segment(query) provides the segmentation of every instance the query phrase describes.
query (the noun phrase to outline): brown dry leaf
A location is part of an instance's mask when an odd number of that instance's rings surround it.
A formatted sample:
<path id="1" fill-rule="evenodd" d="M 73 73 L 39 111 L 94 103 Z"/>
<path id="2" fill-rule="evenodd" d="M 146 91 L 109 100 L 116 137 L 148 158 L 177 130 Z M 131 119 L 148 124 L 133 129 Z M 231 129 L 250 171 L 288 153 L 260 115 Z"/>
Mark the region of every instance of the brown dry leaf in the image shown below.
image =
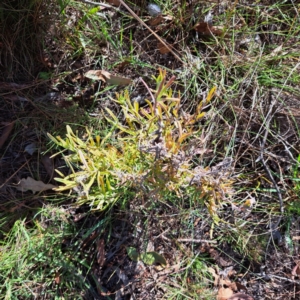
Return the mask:
<path id="1" fill-rule="evenodd" d="M 235 282 L 233 282 L 230 284 L 230 288 L 235 292 L 239 291 L 238 290 L 237 286 Z"/>
<path id="2" fill-rule="evenodd" d="M 250 296 L 242 293 L 238 293 L 233 295 L 227 299 L 225 300 L 255 300 Z"/>
<path id="3" fill-rule="evenodd" d="M 296 261 L 296 265 L 293 269 L 291 273 L 292 274 L 292 278 L 294 281 L 296 275 L 297 278 L 298 277 L 300 276 L 300 270 L 299 265 L 300 265 L 299 261 Z"/>
<path id="4" fill-rule="evenodd" d="M 160 24 L 164 21 L 164 17 L 162 15 L 158 15 L 158 16 L 151 19 L 150 18 L 149 25 L 151 26 L 155 26 Z"/>
<path id="5" fill-rule="evenodd" d="M 205 22 L 199 22 L 201 23 L 197 23 L 194 27 L 195 30 L 200 33 L 205 35 L 209 35 L 211 34 L 210 27 L 211 29 L 211 25 L 209 23 Z"/>
<path id="6" fill-rule="evenodd" d="M 221 36 L 223 32 L 221 29 L 213 26 L 207 22 L 198 22 L 194 27 L 194 29 L 198 32 L 203 35 L 210 36 L 214 35 L 219 36 Z"/>
<path id="7" fill-rule="evenodd" d="M 201 220 L 203 218 L 197 218 L 194 222 L 194 227 L 196 227 Z"/>
<path id="8" fill-rule="evenodd" d="M 214 285 L 215 287 L 219 285 L 219 281 L 220 277 L 219 276 L 216 272 L 215 269 L 214 269 L 211 267 L 209 267 L 208 270 L 212 275 L 214 278 Z"/>
<path id="9" fill-rule="evenodd" d="M 217 300 L 229 300 L 233 294 L 233 292 L 230 287 L 226 288 L 222 287 L 218 290 Z"/>
<path id="10" fill-rule="evenodd" d="M 234 282 L 229 286 L 231 287 L 233 291 L 237 291 L 242 290 L 247 291 L 247 288 L 243 285 L 238 282 Z"/>
<path id="11" fill-rule="evenodd" d="M 106 82 L 111 85 L 128 85 L 131 83 L 131 79 L 114 75 L 113 76 L 110 72 L 103 70 L 90 70 L 84 74 L 84 76 L 90 79 L 96 80 L 100 80 Z"/>
<path id="12" fill-rule="evenodd" d="M 120 6 L 120 4 L 121 4 L 119 0 L 106 0 L 106 2 L 114 6 Z"/>
<path id="13" fill-rule="evenodd" d="M 60 284 L 61 280 L 59 272 L 57 272 L 56 271 L 54 280 L 56 284 Z"/>
<path id="14" fill-rule="evenodd" d="M 105 261 L 105 246 L 104 239 L 100 239 L 99 241 L 98 239 L 97 246 L 97 261 L 100 267 L 102 267 L 104 265 Z"/>
<path id="15" fill-rule="evenodd" d="M 91 70 L 87 71 L 84 75 L 86 77 L 93 80 L 100 80 L 106 82 L 106 78 L 103 76 L 102 71 L 103 70 Z"/>
<path id="16" fill-rule="evenodd" d="M 220 286 L 224 287 L 225 286 L 226 286 L 231 288 L 232 282 L 228 279 L 220 279 L 220 284 L 219 282 Z"/>
<path id="17" fill-rule="evenodd" d="M 14 120 L 13 122 L 4 122 L 1 124 L 5 126 L 1 136 L 0 139 L 0 150 L 1 148 L 6 141 L 14 126 L 14 122 L 15 124 Z"/>
<path id="18" fill-rule="evenodd" d="M 16 187 L 17 190 L 24 192 L 31 190 L 33 193 L 40 192 L 56 188 L 56 186 L 51 184 L 46 184 L 41 181 L 37 181 L 30 177 L 25 178 L 27 179 L 22 179 Z"/>
<path id="19" fill-rule="evenodd" d="M 229 261 L 225 261 L 220 255 L 216 249 L 212 248 L 211 247 L 208 251 L 211 257 L 219 264 L 223 267 L 227 267 L 231 265 L 232 263 Z"/>
<path id="20" fill-rule="evenodd" d="M 164 44 L 163 44 L 160 42 L 158 42 L 157 47 L 160 53 L 162 54 L 166 54 L 170 52 L 171 47 L 170 44 L 168 49 Z"/>
<path id="21" fill-rule="evenodd" d="M 238 282 L 234 282 L 235 285 L 238 291 L 239 289 L 239 291 L 242 290 L 247 291 L 247 288 L 242 284 Z"/>
<path id="22" fill-rule="evenodd" d="M 94 231 L 86 238 L 85 239 L 82 243 L 82 249 L 84 249 L 91 241 L 95 240 L 95 238 L 100 234 L 96 231 Z"/>

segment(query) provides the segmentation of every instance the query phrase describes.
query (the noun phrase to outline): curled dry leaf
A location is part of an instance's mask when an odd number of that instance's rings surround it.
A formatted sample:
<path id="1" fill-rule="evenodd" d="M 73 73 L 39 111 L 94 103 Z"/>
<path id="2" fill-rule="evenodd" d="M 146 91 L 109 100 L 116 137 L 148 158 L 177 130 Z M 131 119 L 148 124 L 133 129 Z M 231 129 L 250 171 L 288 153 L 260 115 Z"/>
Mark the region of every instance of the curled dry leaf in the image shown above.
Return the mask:
<path id="1" fill-rule="evenodd" d="M 29 190 L 33 192 L 33 193 L 40 192 L 52 189 L 56 187 L 55 185 L 50 184 L 46 184 L 41 181 L 37 181 L 30 177 L 25 178 L 27 179 L 22 179 L 16 187 L 16 189 L 20 191 L 25 192 Z"/>
<path id="2" fill-rule="evenodd" d="M 218 274 L 216 273 L 215 269 L 214 269 L 211 267 L 209 267 L 208 270 L 212 275 L 214 278 L 214 285 L 215 287 L 218 286 L 220 278 Z"/>
<path id="3" fill-rule="evenodd" d="M 131 79 L 114 75 L 113 76 L 110 72 L 103 70 L 90 70 L 84 74 L 84 76 L 90 79 L 96 80 L 100 80 L 107 83 L 111 85 L 128 85 L 131 83 Z"/>
<path id="4" fill-rule="evenodd" d="M 93 80 L 100 80 L 104 82 L 106 82 L 106 79 L 102 73 L 102 70 L 91 70 L 87 71 L 84 75 L 86 77 Z"/>
<path id="5" fill-rule="evenodd" d="M 247 291 L 247 288 L 243 285 L 237 282 L 231 282 L 230 280 L 226 279 L 219 279 L 219 283 L 220 289 L 219 287 L 218 293 L 217 300 L 254 300 L 251 296 L 241 293 L 237 293 L 235 294 L 233 293 L 239 290 L 243 290 Z M 212 274 L 215 273 L 211 271 Z"/>

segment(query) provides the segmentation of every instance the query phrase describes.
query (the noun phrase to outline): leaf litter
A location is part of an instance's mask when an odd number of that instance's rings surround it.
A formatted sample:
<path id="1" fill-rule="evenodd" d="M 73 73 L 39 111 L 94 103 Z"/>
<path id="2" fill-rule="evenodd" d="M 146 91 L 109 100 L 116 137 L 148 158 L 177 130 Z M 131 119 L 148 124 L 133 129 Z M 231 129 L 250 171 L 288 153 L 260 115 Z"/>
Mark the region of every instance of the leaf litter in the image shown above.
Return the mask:
<path id="1" fill-rule="evenodd" d="M 56 186 L 52 184 L 46 184 L 41 181 L 38 181 L 30 177 L 25 178 L 27 179 L 21 179 L 21 181 L 14 187 L 18 190 L 23 192 L 30 191 L 34 194 L 37 192 L 41 192 L 54 189 Z"/>

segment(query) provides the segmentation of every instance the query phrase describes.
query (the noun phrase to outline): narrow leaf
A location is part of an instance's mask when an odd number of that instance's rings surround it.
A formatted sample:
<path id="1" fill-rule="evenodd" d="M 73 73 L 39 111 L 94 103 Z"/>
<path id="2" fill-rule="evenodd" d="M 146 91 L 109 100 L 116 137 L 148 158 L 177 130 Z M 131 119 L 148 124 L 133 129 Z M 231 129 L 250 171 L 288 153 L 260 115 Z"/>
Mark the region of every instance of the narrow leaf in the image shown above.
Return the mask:
<path id="1" fill-rule="evenodd" d="M 216 86 L 214 86 L 209 92 L 207 98 L 206 99 L 206 103 L 210 102 L 214 95 L 216 90 Z"/>

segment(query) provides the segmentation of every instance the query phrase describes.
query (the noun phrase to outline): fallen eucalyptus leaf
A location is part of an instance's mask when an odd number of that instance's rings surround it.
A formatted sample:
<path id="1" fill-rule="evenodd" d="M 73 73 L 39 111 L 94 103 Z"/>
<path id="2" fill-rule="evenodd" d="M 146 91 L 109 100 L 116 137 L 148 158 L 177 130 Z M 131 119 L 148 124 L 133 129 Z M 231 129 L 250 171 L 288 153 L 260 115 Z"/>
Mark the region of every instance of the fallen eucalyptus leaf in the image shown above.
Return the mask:
<path id="1" fill-rule="evenodd" d="M 24 192 L 31 190 L 33 193 L 40 192 L 51 189 L 55 188 L 57 186 L 50 184 L 46 184 L 41 181 L 37 181 L 30 177 L 25 178 L 27 179 L 22 179 L 16 187 L 17 190 Z"/>

